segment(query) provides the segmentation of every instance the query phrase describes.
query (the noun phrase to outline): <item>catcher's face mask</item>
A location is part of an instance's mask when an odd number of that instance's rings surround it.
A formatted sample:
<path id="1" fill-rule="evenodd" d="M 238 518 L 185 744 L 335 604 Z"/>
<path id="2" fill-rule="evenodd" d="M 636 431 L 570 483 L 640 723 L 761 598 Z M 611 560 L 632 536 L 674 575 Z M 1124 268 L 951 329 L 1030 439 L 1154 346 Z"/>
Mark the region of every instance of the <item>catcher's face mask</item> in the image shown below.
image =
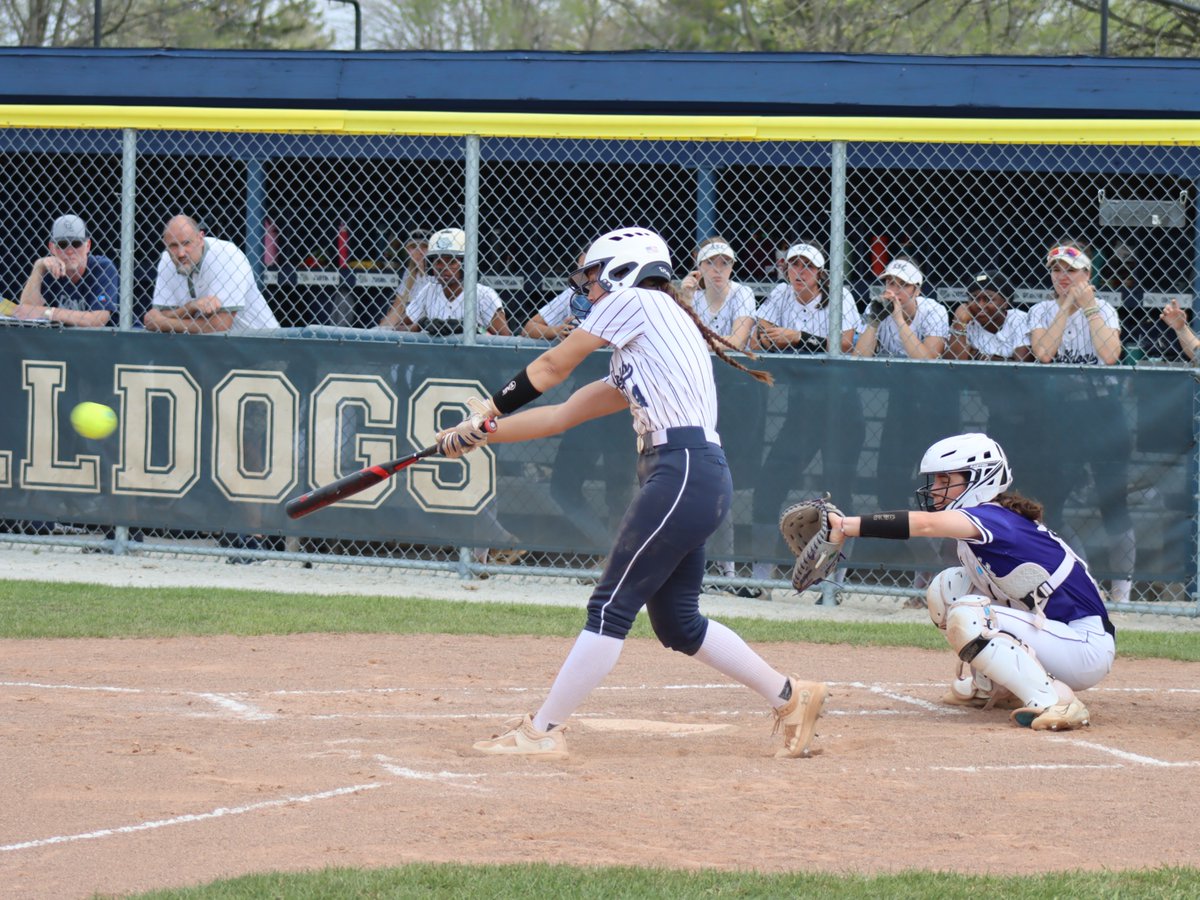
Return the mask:
<path id="1" fill-rule="evenodd" d="M 968 484 L 969 472 L 957 472 L 931 473 L 925 475 L 925 485 L 915 492 L 918 499 L 918 504 L 921 510 L 931 512 L 943 510 L 949 507 L 951 503 L 965 492 Z"/>

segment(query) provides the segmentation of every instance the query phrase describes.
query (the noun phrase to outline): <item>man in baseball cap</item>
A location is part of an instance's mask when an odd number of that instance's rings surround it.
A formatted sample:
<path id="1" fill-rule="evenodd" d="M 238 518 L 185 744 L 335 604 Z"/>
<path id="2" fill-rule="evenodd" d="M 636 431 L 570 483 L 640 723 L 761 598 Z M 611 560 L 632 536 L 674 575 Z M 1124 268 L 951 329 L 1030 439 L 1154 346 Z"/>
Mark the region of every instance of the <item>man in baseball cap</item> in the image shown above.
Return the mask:
<path id="1" fill-rule="evenodd" d="M 85 223 L 78 215 L 69 214 L 57 217 L 51 228 L 47 256 L 36 259 L 20 297 L 20 302 L 11 313 L 14 317 L 32 321 L 43 321 L 78 327 L 98 327 L 115 324 L 119 294 L 119 282 L 117 270 L 113 262 L 103 255 L 91 253 L 91 239 Z"/>

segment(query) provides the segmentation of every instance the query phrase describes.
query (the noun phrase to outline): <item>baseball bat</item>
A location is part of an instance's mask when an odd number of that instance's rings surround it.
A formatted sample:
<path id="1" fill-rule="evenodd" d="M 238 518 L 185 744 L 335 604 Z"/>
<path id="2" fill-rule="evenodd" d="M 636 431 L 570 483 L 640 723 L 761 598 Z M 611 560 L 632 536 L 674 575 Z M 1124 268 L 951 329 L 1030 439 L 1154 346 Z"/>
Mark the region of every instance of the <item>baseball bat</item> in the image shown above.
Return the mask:
<path id="1" fill-rule="evenodd" d="M 438 446 L 434 444 L 406 456 L 380 464 L 366 467 L 328 484 L 292 498 L 285 504 L 285 512 L 289 518 L 296 519 L 345 499 L 387 479 L 417 461 L 438 454 Z M 487 419 L 483 426 L 488 432 L 495 432 L 495 419 Z"/>

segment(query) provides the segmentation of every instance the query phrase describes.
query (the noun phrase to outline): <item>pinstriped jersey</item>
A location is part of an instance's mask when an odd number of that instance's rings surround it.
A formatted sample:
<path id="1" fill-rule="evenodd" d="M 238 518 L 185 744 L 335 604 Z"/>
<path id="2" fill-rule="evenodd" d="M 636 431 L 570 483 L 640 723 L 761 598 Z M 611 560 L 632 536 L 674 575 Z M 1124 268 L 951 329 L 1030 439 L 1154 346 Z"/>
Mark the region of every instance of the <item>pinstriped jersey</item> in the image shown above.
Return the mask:
<path id="1" fill-rule="evenodd" d="M 623 288 L 611 293 L 595 303 L 580 328 L 608 342 L 614 349 L 606 382 L 623 393 L 630 405 L 635 433 L 640 435 L 667 428 L 695 426 L 717 429 L 717 401 L 709 347 L 692 319 L 671 297 L 659 291 L 636 288 Z"/>
<path id="2" fill-rule="evenodd" d="M 1090 326 L 1082 310 L 1076 309 L 1068 318 L 1054 362 L 1099 365 L 1100 361 L 1093 339 Z M 1029 311 L 1028 322 L 1030 331 L 1048 329 L 1059 312 L 1059 303 L 1055 298 L 1035 304 Z M 1103 324 L 1111 328 L 1120 328 L 1117 311 L 1104 300 L 1097 298 L 1093 302 L 1099 309 Z"/>

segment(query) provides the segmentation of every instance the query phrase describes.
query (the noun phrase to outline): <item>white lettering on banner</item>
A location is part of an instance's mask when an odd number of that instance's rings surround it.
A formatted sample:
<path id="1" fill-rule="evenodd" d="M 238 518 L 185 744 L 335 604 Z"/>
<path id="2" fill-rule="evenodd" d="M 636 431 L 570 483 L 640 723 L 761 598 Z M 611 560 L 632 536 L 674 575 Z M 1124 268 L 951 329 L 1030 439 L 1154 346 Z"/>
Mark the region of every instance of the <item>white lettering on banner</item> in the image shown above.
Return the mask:
<path id="1" fill-rule="evenodd" d="M 119 462 L 113 466 L 113 494 L 182 498 L 198 480 L 200 472 L 201 389 L 189 371 L 181 367 L 116 365 L 113 388 L 120 397 L 120 439 Z M 153 419 L 164 412 L 169 420 L 164 423 Z M 167 441 L 165 446 L 154 446 L 155 438 Z"/>
<path id="2" fill-rule="evenodd" d="M 231 371 L 213 391 L 214 428 L 212 446 L 213 480 L 227 498 L 239 502 L 279 501 L 285 498 L 297 484 L 299 393 L 282 372 L 244 371 Z"/>
<path id="3" fill-rule="evenodd" d="M 66 383 L 66 363 L 56 361 L 22 360 L 22 387 L 28 393 L 27 416 L 27 440 L 25 457 L 21 465 L 21 486 L 28 489 L 94 493 L 100 492 L 99 455 L 81 454 L 68 461 L 59 458 L 60 419 L 59 400 Z"/>
<path id="4" fill-rule="evenodd" d="M 496 465 L 494 452 L 485 446 L 454 460 L 435 457 L 417 462 L 406 469 L 408 490 L 424 511 L 473 516 L 496 497 Z M 486 399 L 489 395 L 481 383 L 475 380 L 434 378 L 424 380 L 408 400 L 408 439 L 415 450 L 433 444 L 438 430 L 456 424 L 471 413 L 466 401 L 472 397 Z"/>
<path id="5" fill-rule="evenodd" d="M 382 378 L 374 376 L 331 375 L 323 379 L 314 392 L 310 401 L 308 430 L 309 486 L 315 488 L 362 468 L 386 462 L 395 457 L 398 401 L 395 394 Z M 337 504 L 346 507 L 377 508 L 396 488 L 395 479 L 386 480 Z M 348 415 L 355 411 L 363 411 L 365 427 L 378 429 L 379 433 L 359 434 L 358 423 Z"/>

